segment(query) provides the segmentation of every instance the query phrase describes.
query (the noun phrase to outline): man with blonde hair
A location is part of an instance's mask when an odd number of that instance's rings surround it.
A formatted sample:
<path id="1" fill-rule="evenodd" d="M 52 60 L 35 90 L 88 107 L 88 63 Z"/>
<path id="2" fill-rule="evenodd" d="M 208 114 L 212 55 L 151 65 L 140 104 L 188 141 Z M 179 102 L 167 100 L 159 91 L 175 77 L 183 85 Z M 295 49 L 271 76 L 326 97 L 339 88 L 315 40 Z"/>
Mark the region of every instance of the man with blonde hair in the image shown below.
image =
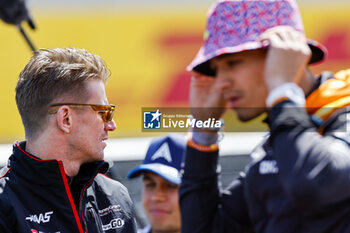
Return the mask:
<path id="1" fill-rule="evenodd" d="M 117 129 L 113 117 L 115 106 L 108 103 L 105 91 L 105 84 L 109 76 L 108 71 L 101 58 L 82 49 L 70 48 L 66 49 L 44 49 L 37 51 L 21 73 L 16 88 L 16 102 L 25 130 L 25 141 L 13 143 L 13 152 L 6 167 L 0 170 L 0 232 L 80 232 L 132 232 L 137 231 L 133 214 L 133 204 L 125 187 L 119 183 L 103 175 L 108 170 L 108 163 L 103 161 L 108 132 Z"/>

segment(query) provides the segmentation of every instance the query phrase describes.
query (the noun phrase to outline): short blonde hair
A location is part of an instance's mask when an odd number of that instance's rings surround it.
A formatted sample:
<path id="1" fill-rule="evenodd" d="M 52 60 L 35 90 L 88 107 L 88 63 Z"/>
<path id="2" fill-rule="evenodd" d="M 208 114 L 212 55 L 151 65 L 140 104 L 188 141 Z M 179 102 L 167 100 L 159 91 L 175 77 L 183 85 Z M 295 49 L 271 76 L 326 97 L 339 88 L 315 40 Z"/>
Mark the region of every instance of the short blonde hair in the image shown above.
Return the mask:
<path id="1" fill-rule="evenodd" d="M 26 138 L 35 136 L 42 129 L 46 126 L 47 122 L 48 109 L 50 105 L 54 100 L 68 95 L 76 101 L 81 101 L 87 98 L 85 83 L 91 80 L 100 80 L 105 83 L 109 77 L 109 72 L 100 56 L 90 53 L 84 49 L 70 48 L 56 48 L 54 49 L 41 49 L 35 52 L 33 56 L 20 74 L 16 87 L 16 102 L 25 130 Z"/>

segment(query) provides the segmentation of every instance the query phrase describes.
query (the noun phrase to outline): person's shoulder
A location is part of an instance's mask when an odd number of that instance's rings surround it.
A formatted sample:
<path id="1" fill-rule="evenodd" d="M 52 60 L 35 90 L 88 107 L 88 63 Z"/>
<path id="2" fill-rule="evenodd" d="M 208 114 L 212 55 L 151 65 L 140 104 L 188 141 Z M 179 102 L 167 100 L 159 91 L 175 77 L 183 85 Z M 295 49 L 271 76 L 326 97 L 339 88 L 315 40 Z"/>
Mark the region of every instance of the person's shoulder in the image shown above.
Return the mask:
<path id="1" fill-rule="evenodd" d="M 0 179 L 4 177 L 5 175 L 6 177 L 6 175 L 11 168 L 10 168 L 6 166 L 4 167 L 0 167 Z"/>
<path id="2" fill-rule="evenodd" d="M 95 178 L 92 187 L 96 196 L 106 196 L 106 198 L 112 202 L 117 202 L 122 205 L 125 209 L 131 213 L 133 213 L 134 209 L 134 206 L 131 198 L 129 194 L 128 190 L 124 185 L 119 182 L 108 177 L 102 174 L 98 174 Z"/>
<path id="3" fill-rule="evenodd" d="M 111 187 L 121 189 L 126 189 L 126 188 L 123 184 L 118 181 L 111 178 L 103 174 L 99 173 L 95 178 L 95 181 L 100 185 L 104 184 Z"/>
<path id="4" fill-rule="evenodd" d="M 150 233 L 151 231 L 151 225 L 146 225 L 144 228 L 140 229 L 138 229 L 137 233 Z"/>
<path id="5" fill-rule="evenodd" d="M 95 178 L 95 185 L 97 185 L 101 191 L 111 193 L 111 194 L 114 193 L 118 195 L 120 198 L 120 196 L 124 196 L 125 198 L 130 199 L 129 194 L 127 189 L 123 184 L 118 181 L 111 178 L 103 174 L 98 174 Z"/>
<path id="6" fill-rule="evenodd" d="M 0 196 L 2 192 L 3 193 L 4 186 L 6 185 L 7 181 L 8 180 L 7 175 L 10 170 L 10 168 L 6 167 L 4 167 L 0 169 Z"/>
<path id="7" fill-rule="evenodd" d="M 10 204 L 13 203 L 10 199 L 14 198 L 13 194 L 8 185 L 7 184 L 8 179 L 7 175 L 9 170 L 11 170 L 7 167 L 5 167 L 0 169 L 0 216 L 3 215 L 2 217 L 8 216 L 12 211 L 13 210 L 13 206 Z"/>
<path id="8" fill-rule="evenodd" d="M 346 80 L 350 79 L 350 68 L 348 69 L 341 70 L 335 73 L 334 76 L 339 79 L 346 79 Z"/>

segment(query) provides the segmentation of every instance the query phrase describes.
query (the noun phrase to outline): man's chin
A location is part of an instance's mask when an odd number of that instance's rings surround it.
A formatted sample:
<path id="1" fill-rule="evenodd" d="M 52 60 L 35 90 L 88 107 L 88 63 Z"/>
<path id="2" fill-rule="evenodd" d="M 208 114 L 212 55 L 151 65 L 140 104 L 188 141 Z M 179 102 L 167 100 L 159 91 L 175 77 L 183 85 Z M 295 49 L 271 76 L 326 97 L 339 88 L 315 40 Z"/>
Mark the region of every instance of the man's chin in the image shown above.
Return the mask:
<path id="1" fill-rule="evenodd" d="M 258 117 L 266 111 L 267 110 L 263 108 L 255 109 L 248 108 L 246 109 L 236 109 L 234 110 L 236 114 L 239 121 L 243 122 L 247 122 L 254 119 Z"/>
<path id="2" fill-rule="evenodd" d="M 104 153 L 103 152 L 97 157 L 99 161 L 104 160 Z"/>
<path id="3" fill-rule="evenodd" d="M 92 157 L 91 155 L 91 160 L 88 162 L 96 162 L 104 160 L 104 155 L 103 151 L 101 152 L 95 153 Z"/>
<path id="4" fill-rule="evenodd" d="M 156 231 L 154 232 L 180 232 L 180 228 L 177 226 L 173 226 L 175 225 L 171 223 L 169 224 L 165 223 L 161 223 L 161 224 L 152 225 L 152 229 Z"/>

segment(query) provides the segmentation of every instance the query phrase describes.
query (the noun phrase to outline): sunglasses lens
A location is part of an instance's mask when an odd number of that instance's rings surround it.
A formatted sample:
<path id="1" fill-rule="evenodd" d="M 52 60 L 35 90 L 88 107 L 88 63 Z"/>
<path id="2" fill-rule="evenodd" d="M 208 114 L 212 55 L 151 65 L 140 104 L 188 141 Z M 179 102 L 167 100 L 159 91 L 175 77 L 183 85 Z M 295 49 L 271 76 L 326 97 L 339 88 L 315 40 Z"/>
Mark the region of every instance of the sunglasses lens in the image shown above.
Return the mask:
<path id="1" fill-rule="evenodd" d="M 112 105 L 102 105 L 84 104 L 80 104 L 68 103 L 66 104 L 57 104 L 51 105 L 48 112 L 51 114 L 57 113 L 58 110 L 61 106 L 66 105 L 70 107 L 83 108 L 90 107 L 95 111 L 97 111 L 99 115 L 100 115 L 104 122 L 108 122 L 113 120 L 113 117 L 115 109 L 115 105 L 111 104 Z"/>
<path id="2" fill-rule="evenodd" d="M 108 112 L 108 121 L 112 121 L 113 119 L 114 113 L 114 109 L 109 111 Z"/>
<path id="3" fill-rule="evenodd" d="M 105 110 L 107 111 L 99 112 L 103 120 L 103 121 L 107 122 L 112 121 L 114 113 L 114 111 L 112 110 Z"/>

